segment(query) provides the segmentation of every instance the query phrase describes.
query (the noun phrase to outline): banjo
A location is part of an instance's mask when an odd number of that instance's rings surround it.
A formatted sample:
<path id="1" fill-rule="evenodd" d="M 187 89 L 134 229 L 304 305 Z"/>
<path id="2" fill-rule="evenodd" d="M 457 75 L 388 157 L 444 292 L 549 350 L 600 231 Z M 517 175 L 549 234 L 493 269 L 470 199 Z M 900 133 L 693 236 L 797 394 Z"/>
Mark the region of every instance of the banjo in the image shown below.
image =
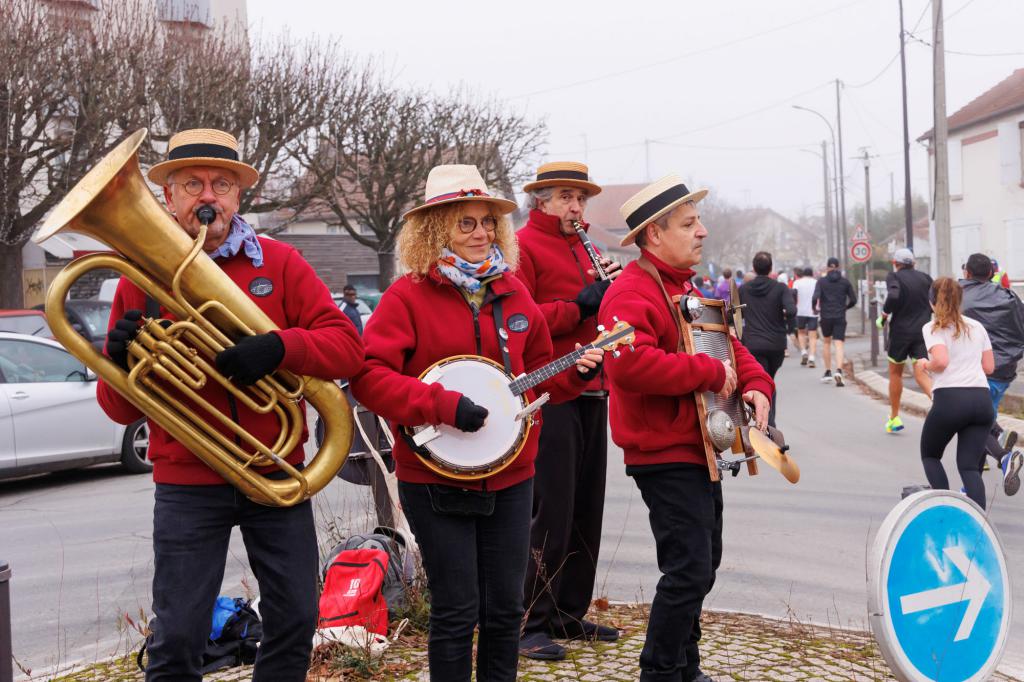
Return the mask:
<path id="1" fill-rule="evenodd" d="M 610 331 L 598 325 L 599 336 L 590 343 L 529 373 L 512 378 L 498 362 L 479 355 L 459 355 L 444 359 L 427 368 L 419 378 L 426 383 L 439 383 L 447 389 L 460 392 L 490 412 L 483 427 L 476 432 L 468 433 L 447 425 L 408 427 L 401 427 L 426 466 L 440 475 L 457 480 L 478 480 L 498 473 L 514 461 L 524 446 L 534 423 L 533 415 L 550 397 L 545 393 L 531 403 L 524 396 L 529 389 L 573 366 L 587 350 L 601 348 L 617 356 L 619 345 L 631 345 L 635 339 L 634 328 L 616 317 L 614 326 Z"/>

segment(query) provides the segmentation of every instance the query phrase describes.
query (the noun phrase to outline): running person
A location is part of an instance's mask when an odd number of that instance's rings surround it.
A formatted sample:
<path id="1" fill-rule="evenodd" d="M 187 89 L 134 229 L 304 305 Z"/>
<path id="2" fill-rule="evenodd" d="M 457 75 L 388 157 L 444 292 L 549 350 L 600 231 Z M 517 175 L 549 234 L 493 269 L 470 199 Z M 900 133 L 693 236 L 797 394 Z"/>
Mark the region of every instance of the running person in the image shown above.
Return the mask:
<path id="1" fill-rule="evenodd" d="M 812 299 L 812 308 L 820 313 L 820 325 L 823 342 L 823 358 L 826 369 L 821 380 L 824 384 L 833 381 L 838 388 L 845 384 L 842 369 L 844 362 L 844 348 L 846 325 L 846 310 L 856 305 L 857 299 L 856 293 L 849 280 L 842 276 L 837 258 L 831 256 L 827 262 L 827 274 L 817 282 Z M 832 371 L 831 344 L 835 344 L 836 366 L 835 374 Z"/>
<path id="2" fill-rule="evenodd" d="M 1024 304 L 1016 294 L 991 280 L 994 270 L 993 262 L 986 254 L 975 253 L 968 258 L 963 270 L 964 278 L 959 283 L 963 291 L 962 314 L 981 323 L 989 334 L 993 349 L 995 368 L 987 380 L 995 416 L 1005 392 L 1016 376 L 1018 362 L 1024 355 Z M 1018 434 L 1012 430 L 1003 431 L 995 418 L 986 445 L 986 453 L 999 463 L 1003 476 L 1005 494 L 1015 495 L 1020 485 L 1019 473 L 1024 462 L 1024 455 L 1014 448 Z"/>
<path id="3" fill-rule="evenodd" d="M 812 269 L 808 267 L 800 270 L 800 276 L 793 284 L 792 288 L 797 307 L 797 315 L 796 319 L 798 339 L 798 346 L 802 353 L 801 364 L 810 368 L 815 368 L 815 355 L 817 347 L 818 320 L 813 307 L 813 297 L 817 282 L 814 278 Z"/>
<path id="4" fill-rule="evenodd" d="M 983 509 L 986 505 L 984 484 L 980 470 L 988 435 L 994 416 L 987 378 L 994 370 L 995 364 L 991 341 L 984 327 L 976 321 L 961 315 L 962 289 L 953 278 L 943 277 L 935 281 L 929 291 L 929 301 L 934 312 L 932 319 L 921 328 L 929 357 L 917 364 L 934 376 L 934 402 L 924 422 L 920 444 L 922 461 L 927 479 L 933 489 L 949 489 L 948 479 L 941 462 L 943 451 L 953 437 L 957 435 L 957 465 L 966 494 Z"/>
<path id="5" fill-rule="evenodd" d="M 875 323 L 880 328 L 889 317 L 888 353 L 890 416 L 885 426 L 886 432 L 893 433 L 902 430 L 904 426 L 899 414 L 903 383 L 904 364 L 913 358 L 913 372 L 915 380 L 925 393 L 931 397 L 931 379 L 918 365 L 928 354 L 921 328 L 929 319 L 929 289 L 933 283 L 930 276 L 914 268 L 915 259 L 912 250 L 900 247 L 894 254 L 893 261 L 895 270 L 886 277 L 887 294 L 881 315 Z"/>

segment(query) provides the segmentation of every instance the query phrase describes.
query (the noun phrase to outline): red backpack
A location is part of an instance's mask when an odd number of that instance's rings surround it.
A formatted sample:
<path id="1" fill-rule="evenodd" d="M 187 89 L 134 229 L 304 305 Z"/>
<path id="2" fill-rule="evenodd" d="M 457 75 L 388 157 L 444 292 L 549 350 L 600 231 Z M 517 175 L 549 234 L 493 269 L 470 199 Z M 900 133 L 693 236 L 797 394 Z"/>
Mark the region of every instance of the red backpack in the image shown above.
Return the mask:
<path id="1" fill-rule="evenodd" d="M 319 601 L 319 628 L 329 628 L 358 625 L 371 632 L 386 635 L 388 623 L 388 608 L 382 593 L 382 587 L 387 571 L 389 558 L 387 552 L 377 549 L 364 548 L 341 551 L 327 568 L 324 588 Z"/>

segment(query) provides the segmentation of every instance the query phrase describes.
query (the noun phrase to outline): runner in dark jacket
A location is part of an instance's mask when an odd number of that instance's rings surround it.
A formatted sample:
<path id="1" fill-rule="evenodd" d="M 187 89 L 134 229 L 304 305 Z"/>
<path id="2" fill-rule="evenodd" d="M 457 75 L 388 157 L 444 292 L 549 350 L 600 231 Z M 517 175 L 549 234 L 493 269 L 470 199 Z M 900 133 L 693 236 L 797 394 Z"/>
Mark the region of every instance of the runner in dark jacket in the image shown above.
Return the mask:
<path id="1" fill-rule="evenodd" d="M 997 417 L 1000 402 L 1009 385 L 1016 377 L 1018 363 L 1024 355 L 1024 304 L 1016 294 L 991 281 L 994 265 L 987 255 L 976 253 L 970 256 L 964 267 L 964 278 L 960 282 L 963 292 L 961 308 L 963 315 L 976 320 L 984 326 L 991 340 L 996 368 L 987 378 L 994 411 Z M 1004 489 L 1007 495 L 1014 495 L 1020 486 L 1019 472 L 1024 462 L 1024 455 L 1014 448 L 1018 434 L 1014 431 L 1004 431 L 995 420 L 986 445 L 986 453 L 1000 463 L 1004 479 Z"/>
<path id="2" fill-rule="evenodd" d="M 773 379 L 784 360 L 787 338 L 788 321 L 795 318 L 796 309 L 791 290 L 782 283 L 772 279 L 768 275 L 772 268 L 772 255 L 766 252 L 759 252 L 754 256 L 753 267 L 757 276 L 739 290 L 740 303 L 744 305 L 742 342 Z M 773 395 L 768 423 L 775 427 L 777 396 Z"/>
<path id="3" fill-rule="evenodd" d="M 929 357 L 922 332 L 923 326 L 931 319 L 932 311 L 929 302 L 929 293 L 932 283 L 930 276 L 914 268 L 914 254 L 909 248 L 896 249 L 893 258 L 894 271 L 886 276 L 887 294 L 882 314 L 875 324 L 880 328 L 889 318 L 889 330 L 887 348 L 889 375 L 890 416 L 885 427 L 888 434 L 904 429 L 899 414 L 905 362 L 911 361 L 915 381 L 930 398 L 932 379 L 919 364 Z"/>
<path id="4" fill-rule="evenodd" d="M 844 378 L 842 370 L 846 325 L 846 310 L 856 305 L 857 295 L 849 280 L 842 276 L 837 258 L 831 256 L 827 262 L 828 273 L 818 281 L 812 299 L 813 308 L 820 313 L 820 331 L 823 342 L 823 360 L 826 368 L 821 381 L 827 383 L 834 380 L 837 387 L 844 386 Z M 836 369 L 834 375 L 831 369 L 831 344 L 835 343 L 836 361 Z"/>

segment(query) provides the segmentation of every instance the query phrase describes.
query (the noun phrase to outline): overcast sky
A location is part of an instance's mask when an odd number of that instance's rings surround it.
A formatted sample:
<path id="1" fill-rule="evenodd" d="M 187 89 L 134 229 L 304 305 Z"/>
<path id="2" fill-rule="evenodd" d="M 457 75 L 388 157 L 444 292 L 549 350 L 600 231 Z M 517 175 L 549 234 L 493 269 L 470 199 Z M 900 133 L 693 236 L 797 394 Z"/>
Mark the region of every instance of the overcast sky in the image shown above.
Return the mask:
<path id="1" fill-rule="evenodd" d="M 765 205 L 790 216 L 822 212 L 821 158 L 802 149 L 817 150 L 829 131 L 819 118 L 791 108 L 794 103 L 818 110 L 836 124 L 836 79 L 842 80 L 842 122 L 848 222 L 854 224 L 853 207 L 864 201 L 863 163 L 854 159 L 866 146 L 872 156 L 872 205 L 889 202 L 891 173 L 898 201 L 903 191 L 898 5 L 896 0 L 719 0 L 715 2 L 552 2 L 480 3 L 451 1 L 327 3 L 316 0 L 248 0 L 249 22 L 269 33 L 287 27 L 292 35 L 336 34 L 354 54 L 384 58 L 400 81 L 443 92 L 460 85 L 503 98 L 511 106 L 548 121 L 548 160 L 584 160 L 599 183 L 637 183 L 676 171 L 692 185 L 708 186 L 734 205 Z M 950 114 L 1024 64 L 1024 0 L 944 0 L 946 23 L 947 110 Z M 908 43 L 907 58 L 913 189 L 927 195 L 926 156 L 914 139 L 932 126 L 932 49 L 918 41 Z M 905 26 L 923 41 L 931 41 L 931 5 L 923 0 L 905 0 Z M 986 54 L 1016 53 L 1003 56 L 967 56 L 948 51 Z"/>

